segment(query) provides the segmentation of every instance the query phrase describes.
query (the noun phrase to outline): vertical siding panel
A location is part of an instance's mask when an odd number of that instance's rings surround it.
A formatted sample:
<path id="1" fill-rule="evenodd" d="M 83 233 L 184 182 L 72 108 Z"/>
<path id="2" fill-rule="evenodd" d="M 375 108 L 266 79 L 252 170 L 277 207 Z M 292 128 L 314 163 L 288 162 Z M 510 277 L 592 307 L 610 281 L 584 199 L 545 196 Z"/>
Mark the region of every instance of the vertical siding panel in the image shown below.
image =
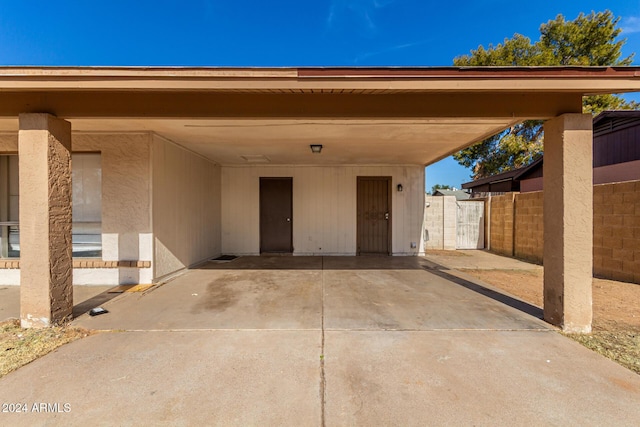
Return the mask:
<path id="1" fill-rule="evenodd" d="M 305 219 L 306 238 L 305 242 L 307 253 L 316 253 L 317 251 L 316 246 L 318 245 L 319 233 L 318 221 L 320 216 L 318 201 L 319 196 L 318 177 L 318 170 L 314 167 L 305 167 L 305 177 L 309 190 L 306 195 L 307 204 L 309 208 L 307 217 Z"/>
<path id="2" fill-rule="evenodd" d="M 324 173 L 322 182 L 323 188 L 323 194 L 326 201 L 324 209 L 323 228 L 322 253 L 330 253 L 332 249 L 337 227 L 335 221 L 335 214 L 333 208 L 335 204 L 335 192 L 332 191 L 336 168 L 334 166 L 329 168 L 323 168 Z"/>
<path id="3" fill-rule="evenodd" d="M 352 251 L 350 219 L 351 211 L 351 194 L 354 183 L 352 168 L 348 167 L 340 168 L 340 171 L 336 191 L 339 196 L 338 203 L 338 220 L 340 231 L 338 243 L 338 252 L 343 253 L 348 253 Z"/>
<path id="4" fill-rule="evenodd" d="M 317 172 L 314 168 L 305 168 L 305 178 L 309 190 L 306 195 L 307 204 L 309 208 L 307 217 L 305 218 L 306 224 L 305 222 L 306 237 L 305 242 L 308 253 L 314 253 L 314 247 L 316 246 L 316 242 L 318 238 L 317 219 L 318 210 L 317 201 L 317 193 L 318 189 L 316 176 Z"/>
<path id="5" fill-rule="evenodd" d="M 347 208 L 344 202 L 344 195 L 347 191 L 346 186 L 349 185 L 346 179 L 346 172 L 345 168 L 336 168 L 336 179 L 333 184 L 332 190 L 335 194 L 336 205 L 335 208 L 336 236 L 335 245 L 332 249 L 333 253 L 344 253 L 346 248 L 345 222 L 343 218 L 343 213 Z"/>
<path id="6" fill-rule="evenodd" d="M 403 168 L 397 168 L 396 171 L 398 178 L 398 182 L 403 184 L 403 190 L 402 194 L 398 193 L 396 188 L 392 188 L 393 192 L 396 196 L 398 200 L 399 215 L 396 222 L 398 230 L 398 234 L 395 245 L 394 252 L 401 253 L 406 253 L 409 246 L 406 234 L 406 227 L 409 217 L 408 202 L 410 201 L 411 193 L 411 187 L 406 178 L 406 168 L 402 167 Z"/>
<path id="7" fill-rule="evenodd" d="M 312 214 L 311 218 L 312 220 L 309 225 L 309 229 L 311 230 L 309 243 L 309 249 L 311 253 L 317 253 L 321 241 L 322 227 L 321 223 L 322 209 L 322 203 L 319 203 L 321 187 L 320 184 L 321 178 L 319 175 L 322 171 L 315 167 L 308 167 L 307 169 L 309 182 L 312 190 L 310 194 L 310 204 L 312 208 Z"/>
<path id="8" fill-rule="evenodd" d="M 330 241 L 328 242 L 327 249 L 327 253 L 338 253 L 338 239 L 340 231 L 341 231 L 338 222 L 338 194 L 336 190 L 338 186 L 337 183 L 339 179 L 338 173 L 340 172 L 338 167 L 332 167 L 329 179 L 329 185 L 327 189 L 331 199 L 330 207 L 331 211 L 331 227 L 332 229 L 329 234 Z"/>
<path id="9" fill-rule="evenodd" d="M 344 196 L 345 207 L 343 211 L 343 218 L 345 229 L 345 252 L 355 254 L 356 250 L 356 239 L 355 235 L 356 229 L 356 199 L 355 195 L 356 189 L 356 174 L 353 167 L 350 167 L 346 170 L 345 177 L 346 182 Z"/>
<path id="10" fill-rule="evenodd" d="M 356 214 L 355 207 L 355 197 L 356 175 L 353 167 L 346 167 L 343 174 L 340 191 L 342 196 L 341 205 L 341 219 L 343 230 L 343 241 L 341 250 L 345 253 L 355 253 L 355 218 Z"/>
<path id="11" fill-rule="evenodd" d="M 241 253 L 246 253 L 245 249 L 246 245 L 246 233 L 251 231 L 250 207 L 248 203 L 250 195 L 250 187 L 248 184 L 248 175 L 252 171 L 249 169 L 239 169 L 233 169 L 234 174 L 232 187 L 233 189 L 230 195 L 234 202 L 228 213 L 234 223 L 234 235 L 231 239 L 234 248 L 234 252 Z M 241 227 L 243 222 L 245 225 L 244 233 Z"/>
<path id="12" fill-rule="evenodd" d="M 330 167 L 320 167 L 316 169 L 315 180 L 317 191 L 316 203 L 317 205 L 317 212 L 319 216 L 317 219 L 318 229 L 318 233 L 314 248 L 314 253 L 321 253 L 325 251 L 327 243 L 327 236 L 329 232 L 328 222 L 330 214 L 329 211 L 329 205 L 326 176 L 330 173 L 331 169 Z"/>
<path id="13" fill-rule="evenodd" d="M 397 191 L 396 187 L 392 189 L 399 199 L 400 211 L 402 216 L 398 218 L 398 231 L 399 239 L 395 251 L 399 253 L 407 253 L 410 249 L 410 232 L 409 227 L 412 216 L 411 208 L 412 190 L 412 184 L 408 178 L 406 166 L 398 169 L 399 183 L 402 183 L 403 187 L 403 191 L 400 195 Z"/>
<path id="14" fill-rule="evenodd" d="M 322 167 L 316 167 L 312 169 L 314 173 L 312 177 L 314 186 L 314 234 L 312 250 L 313 253 L 317 254 L 321 252 L 321 248 L 325 248 L 325 223 L 327 216 L 327 205 L 325 197 L 325 188 L 324 175 L 327 169 Z"/>
<path id="15" fill-rule="evenodd" d="M 292 173 L 293 197 L 292 195 L 293 208 L 292 217 L 293 225 L 292 229 L 293 233 L 293 249 L 294 253 L 298 252 L 303 249 L 302 246 L 303 241 L 302 236 L 302 225 L 301 221 L 305 214 L 304 192 L 303 183 L 300 176 L 300 171 L 298 167 L 294 167 Z"/>
<path id="16" fill-rule="evenodd" d="M 411 253 L 417 250 L 410 248 L 410 242 L 416 242 L 419 246 L 422 236 L 424 173 L 422 166 L 387 166 L 315 166 L 272 166 L 244 167 L 222 167 L 222 230 L 221 239 L 223 252 L 245 254 L 259 252 L 259 176 L 293 176 L 294 193 L 293 232 L 295 253 L 327 253 L 352 254 L 356 252 L 357 228 L 357 176 L 392 176 L 390 205 L 392 210 L 391 253 Z M 403 184 L 403 193 L 397 193 L 397 184 Z M 199 243 L 202 236 L 193 236 Z M 370 243 L 381 244 L 377 241 Z"/>
<path id="17" fill-rule="evenodd" d="M 313 215 L 312 196 L 314 190 L 308 176 L 308 171 L 302 167 L 297 167 L 294 179 L 294 187 L 299 189 L 295 195 L 294 204 L 298 206 L 297 213 L 294 213 L 294 220 L 297 225 L 295 228 L 294 238 L 297 243 L 294 247 L 294 253 L 308 253 L 310 248 L 309 239 L 311 234 L 310 225 L 313 221 Z"/>
<path id="18" fill-rule="evenodd" d="M 260 176 L 267 176 L 269 175 L 263 166 L 259 168 L 251 168 L 251 173 L 249 185 L 252 187 L 250 193 L 251 197 L 249 203 L 250 208 L 249 210 L 251 217 L 251 228 L 252 232 L 247 236 L 247 252 L 260 252 L 259 206 L 259 180 Z"/>

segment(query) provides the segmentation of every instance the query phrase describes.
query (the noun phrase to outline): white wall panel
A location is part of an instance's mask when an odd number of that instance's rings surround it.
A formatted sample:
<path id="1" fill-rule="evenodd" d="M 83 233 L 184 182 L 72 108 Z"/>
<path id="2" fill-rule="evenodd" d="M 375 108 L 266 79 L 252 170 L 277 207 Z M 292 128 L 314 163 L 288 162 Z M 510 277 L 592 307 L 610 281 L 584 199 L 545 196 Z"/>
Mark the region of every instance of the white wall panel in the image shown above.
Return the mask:
<path id="1" fill-rule="evenodd" d="M 153 229 L 155 252 L 155 278 L 161 277 L 209 258 L 220 254 L 220 167 L 213 163 L 155 135 L 153 139 L 152 159 Z"/>
<path id="2" fill-rule="evenodd" d="M 356 212 L 357 176 L 392 176 L 392 252 L 397 255 L 419 253 L 422 235 L 424 196 L 424 168 L 420 166 L 226 166 L 222 168 L 222 252 L 230 254 L 259 254 L 259 177 L 293 177 L 293 236 L 294 254 L 301 255 L 323 254 L 328 255 L 354 255 L 356 251 Z M 398 194 L 396 187 L 400 182 L 405 190 Z M 417 248 L 411 248 L 411 242 L 416 243 Z"/>

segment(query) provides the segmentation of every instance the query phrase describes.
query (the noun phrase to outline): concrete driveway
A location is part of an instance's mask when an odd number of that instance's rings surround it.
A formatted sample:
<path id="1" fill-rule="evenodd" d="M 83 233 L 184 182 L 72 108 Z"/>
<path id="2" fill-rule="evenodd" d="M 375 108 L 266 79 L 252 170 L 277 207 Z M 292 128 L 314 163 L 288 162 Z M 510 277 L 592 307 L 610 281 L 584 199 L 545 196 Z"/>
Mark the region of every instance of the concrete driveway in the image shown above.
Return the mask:
<path id="1" fill-rule="evenodd" d="M 69 404 L 70 412 L 14 414 L 0 413 L 0 424 L 141 425 L 636 425 L 640 415 L 640 377 L 555 332 L 537 317 L 541 310 L 497 291 L 445 266 L 423 258 L 246 257 L 227 263 L 208 263 L 146 293 L 125 293 L 104 305 L 111 313 L 96 317 L 80 316 L 74 323 L 80 326 L 111 331 L 74 342 L 0 380 L 0 402 L 50 403 Z"/>

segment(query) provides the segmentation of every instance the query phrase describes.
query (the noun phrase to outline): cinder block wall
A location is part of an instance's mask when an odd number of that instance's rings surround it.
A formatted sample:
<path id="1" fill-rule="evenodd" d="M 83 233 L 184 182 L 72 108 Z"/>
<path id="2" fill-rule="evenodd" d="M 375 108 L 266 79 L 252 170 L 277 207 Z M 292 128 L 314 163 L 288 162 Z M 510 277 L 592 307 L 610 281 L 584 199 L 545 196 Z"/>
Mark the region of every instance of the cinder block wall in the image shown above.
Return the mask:
<path id="1" fill-rule="evenodd" d="M 544 242 L 543 237 L 543 192 L 535 192 L 516 194 L 514 199 L 515 201 L 515 214 L 514 256 L 526 260 L 537 263 L 542 263 Z"/>
<path id="2" fill-rule="evenodd" d="M 593 228 L 593 273 L 595 277 L 631 282 L 640 284 L 640 181 L 594 185 L 593 213 L 594 217 Z M 490 197 L 491 207 L 486 210 L 490 212 L 490 238 L 491 251 L 499 254 L 516 257 L 534 262 L 542 263 L 543 255 L 543 192 L 511 193 L 501 196 Z"/>
<path id="3" fill-rule="evenodd" d="M 514 241 L 513 237 L 514 227 L 514 203 L 515 193 L 506 193 L 508 194 L 490 197 L 491 208 L 490 209 L 490 247 L 491 251 L 501 255 L 514 256 Z"/>
<path id="4" fill-rule="evenodd" d="M 604 184 L 594 186 L 594 246 L 593 250 L 594 260 L 594 276 L 636 283 L 640 283 L 640 180 L 622 183 Z"/>

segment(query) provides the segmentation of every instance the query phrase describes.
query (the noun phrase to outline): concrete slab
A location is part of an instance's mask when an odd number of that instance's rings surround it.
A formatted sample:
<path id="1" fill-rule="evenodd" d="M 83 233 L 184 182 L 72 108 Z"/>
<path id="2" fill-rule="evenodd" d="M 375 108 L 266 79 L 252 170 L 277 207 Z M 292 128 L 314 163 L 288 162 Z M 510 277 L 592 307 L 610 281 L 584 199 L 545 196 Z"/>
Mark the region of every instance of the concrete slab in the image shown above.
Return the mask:
<path id="1" fill-rule="evenodd" d="M 325 270 L 422 270 L 426 268 L 432 268 L 437 266 L 424 257 L 403 256 L 392 257 L 382 256 L 360 256 L 354 257 L 335 256 L 331 257 L 323 257 L 322 269 Z"/>
<path id="2" fill-rule="evenodd" d="M 22 426 L 45 425 L 85 426 L 89 425 L 150 426 L 168 425 L 175 426 L 284 425 L 311 426 L 321 424 L 320 377 L 321 332 L 297 331 L 193 331 L 189 332 L 144 332 L 104 333 L 72 343 L 0 379 L 0 402 L 28 404 L 28 413 L 0 413 L 0 425 Z M 31 411 L 34 403 L 58 403 L 61 411 L 67 403 L 71 412 L 37 413 Z"/>
<path id="3" fill-rule="evenodd" d="M 322 329 L 322 307 L 321 272 L 312 270 L 228 270 L 202 269 L 190 271 L 148 293 L 135 293 L 127 294 L 103 306 L 109 310 L 109 314 L 93 317 L 85 315 L 73 321 L 74 325 L 93 329 L 142 330 L 246 329 Z"/>
<path id="4" fill-rule="evenodd" d="M 111 313 L 98 317 L 80 316 L 73 324 L 96 329 L 140 330 L 136 332 L 102 333 L 68 345 L 0 379 L 0 402 L 25 402 L 31 412 L 34 403 L 69 404 L 71 412 L 12 414 L 0 413 L 0 425 L 85 424 L 152 425 L 637 425 L 640 415 L 640 377 L 555 332 L 536 317 L 541 311 L 432 260 L 419 258 L 352 257 L 303 259 L 276 257 L 266 259 L 264 269 L 256 256 L 226 268 L 216 267 L 193 270 L 147 293 L 125 294 L 103 304 Z M 297 267 L 287 270 L 288 259 Z"/>
<path id="5" fill-rule="evenodd" d="M 115 294 L 107 295 L 106 291 L 113 287 L 111 286 L 74 286 L 73 291 L 74 305 L 73 312 L 75 316 L 85 312 L 94 307 L 116 296 Z M 6 320 L 12 318 L 19 318 L 20 314 L 20 286 L 0 286 L 0 321 Z"/>
<path id="6" fill-rule="evenodd" d="M 405 426 L 444 425 L 604 425 L 629 426 L 636 425 L 640 416 L 640 377 L 555 332 L 500 331 L 376 332 L 326 331 L 325 336 L 325 369 L 326 391 L 325 413 L 326 425 L 401 425 Z"/>
<path id="7" fill-rule="evenodd" d="M 325 330 L 388 330 L 481 329 L 505 330 L 522 329 L 548 329 L 548 325 L 539 319 L 526 315 L 521 311 L 425 270 L 333 270 L 324 272 L 325 301 L 324 299 Z"/>
<path id="8" fill-rule="evenodd" d="M 254 269 L 263 270 L 281 269 L 286 270 L 318 270 L 322 269 L 323 257 L 303 256 L 291 256 L 287 255 L 277 256 L 266 256 L 245 256 L 239 257 L 231 261 L 211 261 L 198 266 L 198 269 L 246 270 L 250 270 Z"/>

